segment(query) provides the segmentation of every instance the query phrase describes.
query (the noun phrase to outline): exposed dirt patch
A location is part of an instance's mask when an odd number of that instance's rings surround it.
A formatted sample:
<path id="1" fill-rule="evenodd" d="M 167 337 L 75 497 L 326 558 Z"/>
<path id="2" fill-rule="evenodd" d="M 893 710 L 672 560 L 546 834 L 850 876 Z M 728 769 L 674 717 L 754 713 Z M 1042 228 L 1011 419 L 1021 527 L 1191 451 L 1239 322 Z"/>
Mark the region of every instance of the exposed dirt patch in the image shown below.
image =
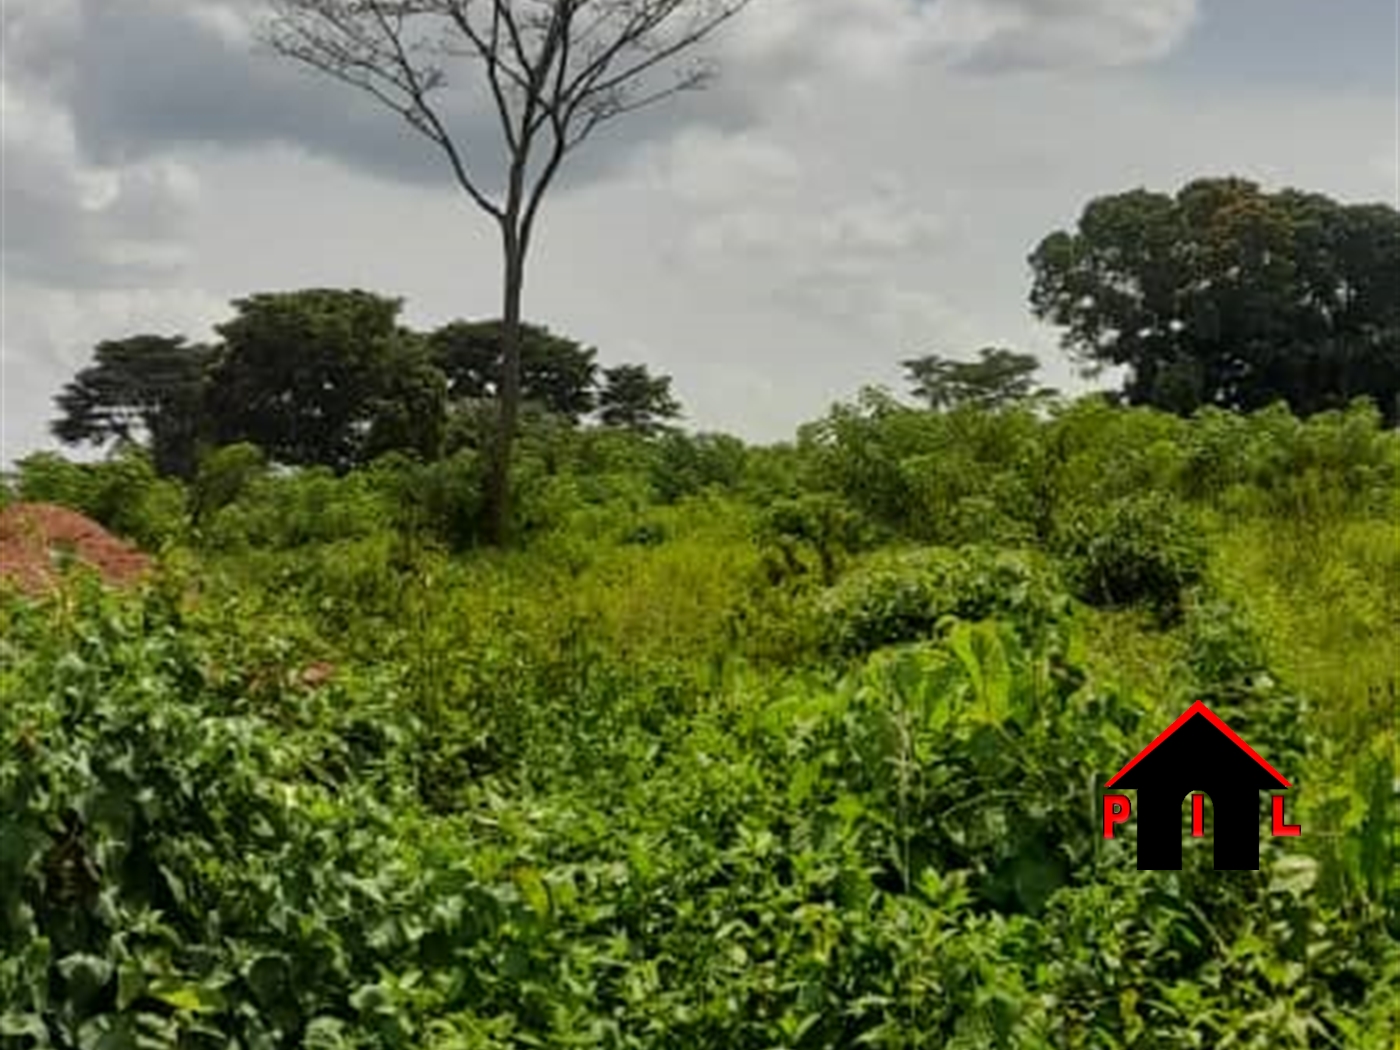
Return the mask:
<path id="1" fill-rule="evenodd" d="M 301 670 L 298 677 L 303 686 L 314 689 L 320 687 L 333 679 L 337 673 L 334 665 L 325 661 L 316 661 Z"/>
<path id="2" fill-rule="evenodd" d="M 86 516 L 65 507 L 44 503 L 16 503 L 0 510 L 0 583 L 9 583 L 28 593 L 39 593 L 53 588 L 67 562 L 77 562 L 92 567 L 106 583 L 119 586 L 133 584 L 149 571 L 152 563 L 147 556 L 129 544 L 115 537 Z"/>

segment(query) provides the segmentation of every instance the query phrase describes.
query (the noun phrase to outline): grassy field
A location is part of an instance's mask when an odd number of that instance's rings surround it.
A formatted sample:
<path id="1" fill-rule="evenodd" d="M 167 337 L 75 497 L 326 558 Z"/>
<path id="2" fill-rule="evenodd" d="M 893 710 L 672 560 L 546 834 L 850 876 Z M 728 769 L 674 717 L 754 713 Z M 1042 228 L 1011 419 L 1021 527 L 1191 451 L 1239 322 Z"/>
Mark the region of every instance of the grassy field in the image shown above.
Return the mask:
<path id="1" fill-rule="evenodd" d="M 1400 1048 L 1400 879 L 1396 873 L 1397 642 L 1400 638 L 1400 440 L 1363 407 L 1301 422 L 1280 411 L 1183 419 L 1086 400 L 1051 411 L 921 413 L 870 395 L 810 425 L 791 446 L 743 450 L 689 437 L 645 439 L 583 431 L 523 449 L 516 543 L 507 553 L 473 549 L 454 493 L 473 466 L 387 462 L 342 477 L 209 467 L 189 489 L 155 479 L 137 458 L 83 467 L 42 459 L 27 463 L 8 496 L 73 505 L 159 553 L 160 575 L 138 593 L 107 593 L 77 573 L 46 601 L 6 594 L 0 609 L 0 1045 L 22 1047 L 838 1048 Z M 1288 809 L 1304 836 L 1265 840 L 1259 872 L 1214 872 L 1208 838 L 1188 842 L 1183 871 L 1137 872 L 1132 825 L 1110 842 L 1100 832 L 1102 783 L 1194 700 L 1204 700 L 1295 783 Z"/>

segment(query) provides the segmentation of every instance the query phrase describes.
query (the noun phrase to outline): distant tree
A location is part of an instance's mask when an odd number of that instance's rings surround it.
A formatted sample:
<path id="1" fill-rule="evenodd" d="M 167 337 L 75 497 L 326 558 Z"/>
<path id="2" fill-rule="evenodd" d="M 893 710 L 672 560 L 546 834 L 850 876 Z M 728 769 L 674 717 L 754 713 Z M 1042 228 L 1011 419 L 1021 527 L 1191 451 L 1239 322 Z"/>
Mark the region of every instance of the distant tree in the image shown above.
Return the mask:
<path id="1" fill-rule="evenodd" d="M 605 426 L 627 429 L 647 434 L 655 433 L 663 429 L 665 420 L 677 418 L 681 413 L 681 406 L 670 393 L 671 376 L 652 376 L 644 365 L 625 364 L 603 370 L 604 383 L 598 401 L 600 422 Z"/>
<path id="2" fill-rule="evenodd" d="M 1055 392 L 1038 386 L 1033 378 L 1040 366 L 1035 356 L 991 347 L 980 350 L 978 360 L 967 362 L 929 355 L 901 362 L 915 395 L 936 412 L 966 405 L 985 408 L 995 408 L 1036 397 L 1047 396 Z"/>
<path id="3" fill-rule="evenodd" d="M 546 327 L 524 323 L 521 335 L 521 401 L 531 403 L 575 423 L 595 408 L 598 365 L 594 361 L 597 352 L 573 340 L 550 332 Z M 500 392 L 504 370 L 504 340 L 500 321 L 471 322 L 455 321 L 438 329 L 430 335 L 433 361 L 447 378 L 449 397 L 454 401 L 496 398 Z"/>
<path id="4" fill-rule="evenodd" d="M 431 456 L 441 439 L 446 381 L 431 365 L 424 340 L 396 324 L 402 301 L 356 290 L 309 289 L 301 291 L 259 294 L 234 302 L 238 316 L 217 328 L 225 347 L 210 384 L 209 402 L 220 443 L 248 441 L 262 448 L 274 461 L 295 465 L 324 465 L 340 471 L 392 447 Z"/>
<path id="5" fill-rule="evenodd" d="M 1035 277 L 1030 301 L 1037 316 L 1064 328 L 1062 342 L 1092 372 L 1110 364 L 1128 369 L 1124 392 L 1129 401 L 1186 413 L 1204 405 L 1253 410 L 1281 399 L 1302 415 L 1343 405 L 1358 396 L 1370 396 L 1393 423 L 1400 389 L 1400 214 L 1386 205 L 1345 205 L 1324 196 L 1290 189 L 1268 194 L 1247 179 L 1223 178 L 1194 180 L 1173 196 L 1141 189 L 1091 200 L 1073 232 L 1057 231 L 1044 239 L 1030 258 Z"/>
<path id="6" fill-rule="evenodd" d="M 50 424 L 52 433 L 65 443 L 102 445 L 112 441 L 148 446 L 157 473 L 187 479 L 194 475 L 200 434 L 206 374 L 215 356 L 212 347 L 188 344 L 184 337 L 145 334 L 97 344 L 93 364 L 81 370 L 54 399 L 62 414 Z"/>
<path id="7" fill-rule="evenodd" d="M 522 306 L 526 261 L 541 203 L 566 158 L 602 124 L 707 82 L 711 69 L 688 58 L 748 0 L 458 0 L 274 0 L 265 38 L 280 54 L 374 97 L 440 151 L 459 189 L 500 228 L 502 255 L 502 374 L 498 396 L 499 422 L 490 450 L 485 497 L 488 538 L 497 544 L 505 540 L 511 452 L 520 407 L 522 352 Z M 493 105 L 500 132 L 496 143 L 467 142 L 442 99 L 444 88 L 468 86 L 459 111 L 471 109 L 473 82 Z M 503 159 L 504 184 L 494 188 L 483 176 L 483 167 Z M 667 67 L 674 67 L 674 77 L 659 79 Z M 465 69 L 460 78 L 447 71 Z"/>

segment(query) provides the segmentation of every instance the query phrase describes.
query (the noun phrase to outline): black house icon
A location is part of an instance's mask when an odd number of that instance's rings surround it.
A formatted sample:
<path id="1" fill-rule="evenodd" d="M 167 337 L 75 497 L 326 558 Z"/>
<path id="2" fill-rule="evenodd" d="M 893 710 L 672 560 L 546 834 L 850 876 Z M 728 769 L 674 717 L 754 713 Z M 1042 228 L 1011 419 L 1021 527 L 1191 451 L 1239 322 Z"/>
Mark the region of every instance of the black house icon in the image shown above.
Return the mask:
<path id="1" fill-rule="evenodd" d="M 1260 791 L 1291 787 L 1290 783 L 1199 700 L 1111 778 L 1105 786 L 1137 789 L 1138 870 L 1180 870 L 1182 863 L 1182 801 L 1190 791 L 1204 792 L 1212 801 L 1214 817 L 1214 865 L 1217 870 L 1258 870 L 1260 852 Z"/>

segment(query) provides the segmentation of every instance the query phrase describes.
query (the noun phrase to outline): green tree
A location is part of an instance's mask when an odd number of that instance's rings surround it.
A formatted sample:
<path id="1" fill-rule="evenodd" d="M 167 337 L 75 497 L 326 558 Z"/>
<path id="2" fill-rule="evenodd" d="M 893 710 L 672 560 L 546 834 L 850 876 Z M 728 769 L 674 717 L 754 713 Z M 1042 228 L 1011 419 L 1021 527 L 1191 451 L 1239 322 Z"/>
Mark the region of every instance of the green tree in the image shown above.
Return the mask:
<path id="1" fill-rule="evenodd" d="M 983 408 L 995 408 L 1037 397 L 1049 396 L 1054 391 L 1036 386 L 1034 375 L 1041 365 L 1034 356 L 1005 349 L 988 347 L 980 350 L 978 360 L 970 362 L 958 361 L 934 355 L 927 355 L 901 362 L 915 395 L 933 410 L 942 411 L 966 405 Z"/>
<path id="2" fill-rule="evenodd" d="M 400 330 L 392 368 L 383 378 L 382 385 L 368 405 L 371 421 L 360 458 L 364 462 L 394 450 L 409 452 L 424 460 L 434 459 L 441 454 L 445 438 L 448 380 L 433 362 L 430 347 L 423 336 Z"/>
<path id="3" fill-rule="evenodd" d="M 524 323 L 521 335 L 521 397 L 524 404 L 533 404 L 575 423 L 595 408 L 597 376 L 596 351 L 573 340 L 550 332 L 546 327 Z M 434 362 L 447 378 L 449 396 L 453 401 L 495 398 L 500 393 L 504 371 L 503 327 L 499 321 L 468 322 L 455 320 L 430 334 Z"/>
<path id="4" fill-rule="evenodd" d="M 184 337 L 143 334 L 97 344 L 93 364 L 80 371 L 54 399 L 62 414 L 50 424 L 52 433 L 66 444 L 103 445 L 113 441 L 147 446 L 158 474 L 188 479 L 194 475 L 201 425 L 205 380 L 215 353 L 211 347 L 188 344 Z"/>
<path id="5" fill-rule="evenodd" d="M 499 0 L 485 5 L 455 0 L 275 0 L 265 39 L 282 55 L 372 96 L 440 150 L 458 187 L 500 229 L 502 257 L 502 372 L 498 396 L 499 422 L 491 449 L 485 496 L 488 537 L 496 543 L 505 540 L 511 453 L 520 408 L 522 369 L 522 303 L 527 259 L 541 203 L 567 157 L 602 124 L 707 82 L 712 69 L 693 61 L 677 68 L 669 83 L 658 79 L 663 70 L 686 57 L 747 4 L 747 0 Z M 462 83 L 476 82 L 494 110 L 501 136 L 493 148 L 461 136 L 441 95 L 449 85 L 461 86 L 447 71 L 465 69 Z M 482 167 L 504 159 L 500 186 L 491 186 Z M 471 110 L 479 94 L 469 89 L 459 109 Z"/>
<path id="6" fill-rule="evenodd" d="M 1044 239 L 1029 259 L 1035 275 L 1030 301 L 1037 316 L 1063 328 L 1062 343 L 1092 372 L 1109 365 L 1127 368 L 1124 392 L 1129 401 L 1186 413 L 1206 404 L 1251 410 L 1280 399 L 1302 414 L 1342 406 L 1357 396 L 1369 396 L 1394 421 L 1400 385 L 1400 212 L 1383 205 L 1344 205 L 1325 196 L 1288 189 L 1270 194 L 1246 179 L 1222 178 L 1193 180 L 1174 196 L 1139 189 L 1090 201 L 1073 232 L 1057 231 Z"/>
<path id="7" fill-rule="evenodd" d="M 359 290 L 311 289 L 291 292 L 258 294 L 235 302 L 237 317 L 218 327 L 225 349 L 211 382 L 209 401 L 221 443 L 248 441 L 260 447 L 275 461 L 296 465 L 324 465 L 340 471 L 391 448 L 403 448 L 430 457 L 440 444 L 446 383 L 428 360 L 425 341 L 396 324 L 402 302 Z"/>
<path id="8" fill-rule="evenodd" d="M 682 407 L 670 392 L 671 376 L 652 376 L 645 365 L 625 364 L 603 370 L 604 384 L 598 399 L 600 422 L 605 426 L 627 429 L 646 434 L 656 433 L 663 428 L 665 420 L 678 418 Z"/>

